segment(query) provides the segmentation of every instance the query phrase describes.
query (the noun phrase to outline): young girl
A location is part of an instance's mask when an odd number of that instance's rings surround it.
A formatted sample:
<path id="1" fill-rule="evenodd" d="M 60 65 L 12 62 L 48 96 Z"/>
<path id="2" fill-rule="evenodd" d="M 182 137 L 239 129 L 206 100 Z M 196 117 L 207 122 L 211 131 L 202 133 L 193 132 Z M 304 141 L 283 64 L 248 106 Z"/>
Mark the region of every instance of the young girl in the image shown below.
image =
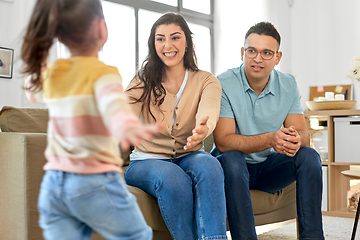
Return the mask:
<path id="1" fill-rule="evenodd" d="M 142 139 L 150 140 L 151 136 L 159 131 L 160 125 L 142 125 L 135 115 L 131 113 L 127 98 L 121 84 L 121 77 L 115 68 L 106 65 L 98 60 L 98 52 L 107 40 L 107 30 L 100 0 L 38 0 L 36 4 L 29 23 L 22 48 L 22 58 L 25 63 L 24 73 L 30 75 L 26 84 L 26 88 L 30 99 L 35 101 L 44 100 L 49 107 L 48 142 L 45 154 L 48 161 L 44 167 L 46 173 L 42 181 L 38 205 L 40 216 L 39 222 L 45 239 L 90 239 L 93 229 L 107 239 L 152 239 L 152 231 L 143 218 L 134 196 L 130 194 L 120 173 L 122 162 L 118 146 L 120 141 L 123 149 L 127 149 L 132 144 L 137 145 Z M 46 60 L 54 38 L 57 38 L 69 48 L 72 58 L 57 60 L 52 66 L 44 71 Z"/>
<path id="2" fill-rule="evenodd" d="M 157 198 L 162 216 L 174 240 L 217 239 L 226 239 L 226 208 L 223 171 L 218 160 L 203 150 L 203 140 L 210 135 L 215 127 L 219 115 L 221 94 L 221 85 L 217 78 L 210 73 L 198 69 L 190 30 L 184 18 L 180 14 L 168 13 L 160 17 L 153 25 L 148 42 L 148 56 L 142 68 L 127 88 L 134 111 L 144 122 L 151 123 L 163 120 L 165 127 L 150 141 L 143 141 L 130 156 L 131 162 L 125 173 L 125 179 L 128 184 L 140 188 Z"/>

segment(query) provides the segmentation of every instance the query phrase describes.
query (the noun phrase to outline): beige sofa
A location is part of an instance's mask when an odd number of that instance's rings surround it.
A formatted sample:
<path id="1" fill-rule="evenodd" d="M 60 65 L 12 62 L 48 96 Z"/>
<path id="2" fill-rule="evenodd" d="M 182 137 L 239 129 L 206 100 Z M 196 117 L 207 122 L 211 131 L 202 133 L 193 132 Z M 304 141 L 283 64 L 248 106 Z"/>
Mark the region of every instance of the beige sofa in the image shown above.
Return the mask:
<path id="1" fill-rule="evenodd" d="M 0 135 L 0 240 L 38 240 L 43 239 L 40 227 L 38 225 L 37 198 L 42 177 L 44 173 L 42 167 L 46 161 L 43 154 L 46 144 L 46 129 L 48 117 L 48 112 L 44 109 L 39 109 L 3 107 L 0 113 L 0 126 L 1 130 Z M 295 184 L 293 184 L 275 194 L 269 194 L 261 191 L 251 190 L 252 199 L 256 225 L 262 225 L 296 218 L 295 193 Z M 163 220 L 155 198 L 137 188 L 129 186 L 129 190 L 136 196 L 138 203 L 147 222 L 152 228 L 154 233 L 154 239 L 172 239 Z M 206 150 L 209 151 L 212 145 L 212 139 L 208 138 L 206 142 Z M 104 238 L 95 233 L 92 240 L 100 240 Z M 123 158 L 128 159 L 128 153 L 123 153 Z"/>

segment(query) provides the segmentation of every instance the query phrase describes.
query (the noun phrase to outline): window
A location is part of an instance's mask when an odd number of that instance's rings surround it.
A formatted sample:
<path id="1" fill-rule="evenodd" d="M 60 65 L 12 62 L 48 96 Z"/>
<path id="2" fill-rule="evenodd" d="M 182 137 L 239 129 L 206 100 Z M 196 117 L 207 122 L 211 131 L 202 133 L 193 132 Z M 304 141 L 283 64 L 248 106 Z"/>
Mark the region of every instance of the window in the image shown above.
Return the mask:
<path id="1" fill-rule="evenodd" d="M 99 59 L 103 61 L 106 64 L 117 67 L 123 79 L 123 85 L 127 86 L 130 81 L 134 77 L 136 61 L 135 50 L 136 52 L 135 35 L 135 12 L 133 8 L 111 2 L 103 2 L 103 8 L 105 20 L 108 28 L 108 39 L 99 55 Z"/>
<path id="2" fill-rule="evenodd" d="M 183 0 L 183 7 L 190 10 L 200 12 L 206 14 L 211 14 L 211 2 L 208 0 L 199 0 L 193 1 L 195 0 Z"/>
<path id="3" fill-rule="evenodd" d="M 176 7 L 178 3 L 178 1 L 176 0 L 150 0 L 153 1 L 165 4 Z"/>
<path id="4" fill-rule="evenodd" d="M 195 47 L 195 52 L 197 57 L 199 69 L 204 70 L 211 71 L 211 64 L 212 59 L 211 54 L 211 38 L 210 29 L 207 27 L 198 24 L 188 23 L 190 29 L 193 33 L 193 39 Z"/>
<path id="5" fill-rule="evenodd" d="M 139 11 L 139 31 L 138 35 L 139 49 L 139 68 L 140 68 L 147 55 L 148 51 L 147 43 L 151 28 L 153 24 L 153 23 L 163 14 L 155 12 L 141 9 Z"/>
<path id="6" fill-rule="evenodd" d="M 193 39 L 198 60 L 198 65 L 200 69 L 212 72 L 214 67 L 213 54 L 213 38 L 211 34 L 213 30 L 213 19 L 212 8 L 213 0 L 199 0 L 195 1 L 189 0 L 102 0 L 104 14 L 108 29 L 108 39 L 103 48 L 99 54 L 99 59 L 109 65 L 117 67 L 123 78 L 123 84 L 125 88 L 128 85 L 138 70 L 141 66 L 147 55 L 147 43 L 151 28 L 154 22 L 163 14 L 167 12 L 176 12 L 181 14 L 186 19 L 193 34 Z M 69 53 L 66 48 L 61 44 L 57 44 L 58 58 L 64 58 L 69 57 Z"/>

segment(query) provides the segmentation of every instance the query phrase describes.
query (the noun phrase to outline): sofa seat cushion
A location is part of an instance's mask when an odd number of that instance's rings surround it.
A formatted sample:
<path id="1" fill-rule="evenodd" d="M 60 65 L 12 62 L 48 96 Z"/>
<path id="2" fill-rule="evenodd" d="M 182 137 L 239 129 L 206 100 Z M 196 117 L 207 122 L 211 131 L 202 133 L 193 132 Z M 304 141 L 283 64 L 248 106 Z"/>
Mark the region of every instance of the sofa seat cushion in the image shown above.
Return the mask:
<path id="1" fill-rule="evenodd" d="M 147 223 L 153 230 L 162 231 L 168 231 L 168 230 L 162 217 L 156 198 L 139 188 L 133 186 L 127 185 L 129 191 L 136 197 L 137 201 L 138 204 L 145 219 Z M 124 166 L 122 167 L 123 171 L 123 176 L 127 166 Z"/>
<path id="2" fill-rule="evenodd" d="M 252 201 L 254 215 L 260 215 L 275 212 L 279 209 L 294 205 L 296 197 L 296 182 L 283 189 L 274 194 L 272 194 L 256 190 L 250 190 Z M 163 220 L 156 198 L 136 187 L 128 186 L 129 191 L 134 194 L 145 219 L 149 226 L 158 231 L 167 231 L 167 228 Z M 123 167 L 124 172 L 127 167 Z"/>
<path id="3" fill-rule="evenodd" d="M 256 190 L 251 190 L 252 201 L 254 213 L 255 217 L 257 215 L 272 216 L 271 214 L 283 214 L 283 212 L 278 212 L 278 210 L 283 208 L 286 209 L 290 206 L 289 211 L 296 212 L 293 208 L 295 201 L 295 183 L 290 185 L 286 188 L 274 194 L 267 193 Z M 136 187 L 128 186 L 129 191 L 137 198 L 137 201 L 147 223 L 150 227 L 157 231 L 167 231 L 167 228 L 162 217 L 156 198 L 153 197 L 142 190 Z M 261 220 L 259 225 L 263 225 L 265 220 L 266 221 L 272 222 L 271 219 Z M 283 220 L 292 219 L 290 218 L 284 218 Z M 293 214 L 296 218 L 296 213 Z M 270 215 L 266 215 L 268 212 Z"/>
<path id="4" fill-rule="evenodd" d="M 128 184 L 128 188 L 131 193 L 137 198 L 137 202 L 145 219 L 147 223 L 153 230 L 162 231 L 168 231 L 168 230 L 162 217 L 157 201 L 157 199 L 152 196 L 144 191 L 136 187 L 130 186 Z"/>
<path id="5" fill-rule="evenodd" d="M 286 206 L 295 202 L 296 196 L 296 182 L 292 183 L 292 184 L 281 190 L 276 193 L 272 194 L 261 191 L 256 190 L 252 190 L 250 191 L 251 195 L 254 213 L 254 215 L 263 214 L 271 212 Z"/>

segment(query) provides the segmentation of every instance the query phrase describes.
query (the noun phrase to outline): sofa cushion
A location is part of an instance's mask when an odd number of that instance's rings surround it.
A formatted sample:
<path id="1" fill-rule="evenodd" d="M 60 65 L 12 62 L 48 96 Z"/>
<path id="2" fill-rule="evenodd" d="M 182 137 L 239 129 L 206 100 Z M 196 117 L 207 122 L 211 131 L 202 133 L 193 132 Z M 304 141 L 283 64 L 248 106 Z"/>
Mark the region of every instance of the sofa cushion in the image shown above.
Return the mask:
<path id="1" fill-rule="evenodd" d="M 295 202 L 296 196 L 296 181 L 285 188 L 273 194 L 272 194 L 257 190 L 252 190 L 250 191 L 254 214 L 256 215 L 259 214 L 263 214 L 271 212 L 284 207 Z"/>
<path id="2" fill-rule="evenodd" d="M 32 108 L 17 108 L 8 106 L 4 106 L 0 112 L 0 128 L 2 132 L 10 132 L 33 133 L 46 133 L 47 131 L 48 113 L 48 109 Z"/>

